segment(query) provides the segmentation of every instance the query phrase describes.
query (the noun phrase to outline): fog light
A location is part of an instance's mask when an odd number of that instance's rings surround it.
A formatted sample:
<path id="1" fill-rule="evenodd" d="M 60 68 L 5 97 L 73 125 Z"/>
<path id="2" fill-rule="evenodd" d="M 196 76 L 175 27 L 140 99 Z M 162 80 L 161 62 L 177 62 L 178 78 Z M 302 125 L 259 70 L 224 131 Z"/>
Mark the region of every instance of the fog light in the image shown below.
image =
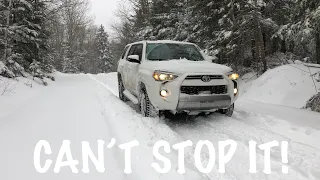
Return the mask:
<path id="1" fill-rule="evenodd" d="M 238 89 L 236 87 L 234 90 L 234 94 L 237 94 L 238 93 Z"/>
<path id="2" fill-rule="evenodd" d="M 160 94 L 162 97 L 167 97 L 169 94 L 167 90 L 162 90 L 161 89 Z"/>

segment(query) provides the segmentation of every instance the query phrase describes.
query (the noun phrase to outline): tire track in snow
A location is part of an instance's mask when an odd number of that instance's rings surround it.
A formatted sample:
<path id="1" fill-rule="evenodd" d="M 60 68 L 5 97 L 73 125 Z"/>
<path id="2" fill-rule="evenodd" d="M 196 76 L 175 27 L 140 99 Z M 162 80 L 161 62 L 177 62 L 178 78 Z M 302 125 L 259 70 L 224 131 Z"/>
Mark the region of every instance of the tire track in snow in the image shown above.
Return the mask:
<path id="1" fill-rule="evenodd" d="M 277 140 L 291 141 L 287 138 L 266 130 L 262 130 L 253 126 L 248 125 L 233 118 L 228 118 L 217 115 L 218 116 L 211 116 L 204 118 L 198 117 L 194 119 L 194 124 L 192 125 L 187 124 L 183 126 L 178 124 L 177 127 L 173 127 L 178 133 L 187 138 L 193 137 L 191 138 L 206 139 L 214 139 L 211 141 L 217 141 L 217 137 L 213 138 L 211 137 L 214 136 L 223 137 L 219 140 L 231 139 L 236 140 L 240 149 L 244 152 L 248 151 L 248 143 L 251 139 L 261 144 Z M 289 162 L 291 162 L 290 173 L 295 175 L 295 177 L 299 177 L 299 174 L 301 179 L 311 178 L 313 177 L 305 174 L 306 173 L 301 173 L 301 171 L 297 166 L 307 165 L 311 171 L 315 170 L 320 165 L 313 165 L 320 163 L 319 156 L 316 150 L 309 154 L 302 154 L 294 148 L 297 148 L 298 144 L 290 144 L 289 148 Z M 279 167 L 274 169 L 281 169 L 282 164 L 280 154 L 280 148 L 275 148 L 272 153 L 273 155 L 271 160 L 273 164 L 272 167 Z M 258 151 L 258 155 L 260 159 L 263 159 L 263 151 Z M 298 157 L 304 161 L 302 163 L 294 164 L 298 161 L 294 160 Z M 259 177 L 261 179 L 268 179 L 272 176 L 265 176 L 265 178 Z M 281 175 L 282 171 L 274 171 L 280 175 Z M 193 135 L 197 133 L 201 135 L 195 136 Z M 309 159 L 303 159 L 302 157 L 306 158 L 307 155 Z M 248 166 L 245 170 L 249 170 Z M 246 158 L 247 162 L 249 157 Z M 186 131 L 191 131 L 191 133 Z M 245 153 L 243 155 L 247 156 Z"/>
<path id="2" fill-rule="evenodd" d="M 305 128 L 305 132 L 301 135 L 305 136 L 309 136 L 314 135 L 317 137 L 320 136 L 320 131 L 311 128 L 305 127 L 299 127 L 295 126 L 284 120 L 268 115 L 263 115 L 255 113 L 250 113 L 243 111 L 236 111 L 234 116 L 232 118 L 241 122 L 245 123 L 250 126 L 254 125 L 257 128 L 262 130 L 269 131 L 269 132 L 286 138 L 289 139 L 294 142 L 318 150 L 320 153 L 320 149 L 318 145 L 314 145 L 317 140 L 307 141 L 309 142 L 303 142 L 302 140 L 298 139 L 293 139 L 290 135 L 278 132 L 272 129 L 276 127 L 280 126 L 283 128 L 284 126 L 289 127 L 285 130 L 290 131 L 298 131 L 295 129 L 300 129 Z M 255 117 L 254 121 L 251 117 Z M 258 120 L 263 120 L 261 121 L 256 121 Z"/>
<path id="3" fill-rule="evenodd" d="M 290 138 L 270 130 L 270 129 L 262 127 L 254 123 L 248 122 L 243 119 L 235 117 L 236 118 L 229 118 L 218 116 L 210 116 L 205 118 L 197 117 L 195 120 L 196 125 L 194 124 L 190 125 L 186 124 L 182 125 L 178 123 L 176 128 L 173 123 L 165 123 L 172 132 L 168 131 L 165 136 L 161 135 L 156 139 L 160 138 L 165 140 L 173 138 L 171 137 L 165 137 L 169 134 L 174 134 L 175 138 L 183 141 L 191 139 L 195 140 L 212 139 L 216 141 L 220 140 L 233 139 L 237 141 L 239 146 L 242 150 L 242 152 L 246 152 L 238 159 L 248 161 L 247 153 L 248 149 L 248 141 L 253 140 L 263 143 L 269 142 L 273 140 L 287 140 L 292 142 Z M 251 174 L 245 173 L 243 168 L 233 170 L 227 174 L 219 177 L 219 174 L 213 173 L 208 175 L 209 179 L 248 179 L 248 177 L 255 179 L 288 179 L 292 178 L 293 173 L 295 179 L 316 179 L 318 173 L 315 169 L 318 167 L 317 162 L 319 159 L 319 152 L 312 147 L 304 145 L 303 143 L 298 143 L 294 142 L 294 144 L 290 143 L 289 150 L 289 165 L 291 165 L 289 173 L 292 174 L 288 177 L 282 176 L 281 167 L 282 166 L 280 154 L 280 147 L 272 152 L 280 155 L 272 155 L 272 162 L 275 170 L 272 175 L 256 174 Z M 104 83 L 92 77 L 96 81 L 112 92 L 117 97 L 118 92 Z M 144 125 L 157 132 L 157 128 L 152 127 L 156 124 L 150 123 L 149 119 L 145 121 L 142 121 Z M 189 161 L 193 161 L 192 154 L 192 150 L 187 152 Z M 214 118 L 220 118 L 225 125 L 211 120 Z M 305 154 L 303 150 L 305 148 L 311 149 L 312 153 Z M 262 159 L 262 151 L 258 152 L 258 158 Z M 208 159 L 208 154 L 202 153 L 203 157 Z M 258 163 L 258 167 L 263 168 L 263 163 Z M 301 166 L 308 167 L 302 170 Z M 308 159 L 304 158 L 308 155 Z M 265 115 L 260 117 L 265 118 Z M 244 170 L 248 172 L 248 169 Z M 160 123 L 159 125 L 165 124 Z M 164 133 L 158 132 L 160 134 Z"/>
<path id="4" fill-rule="evenodd" d="M 117 115 L 120 116 L 120 113 L 130 113 L 126 118 L 131 120 L 136 121 L 140 120 L 140 122 L 135 122 L 132 124 L 143 124 L 143 127 L 139 127 L 138 130 L 140 131 L 144 128 L 152 130 L 152 134 L 148 134 L 150 138 L 151 138 L 147 144 L 151 148 L 156 141 L 161 140 L 165 140 L 172 145 L 184 141 L 162 121 L 160 119 L 150 118 L 144 118 L 139 114 L 138 114 L 128 105 L 124 103 L 116 97 L 115 93 L 111 91 L 109 86 L 89 75 L 89 77 L 95 81 L 103 87 L 109 91 L 113 93 L 108 99 L 113 99 L 113 106 L 106 106 L 110 109 L 114 110 Z M 186 160 L 185 158 L 186 167 L 188 167 L 195 171 L 202 179 L 213 179 L 206 174 L 202 174 L 198 172 L 193 162 L 189 159 L 190 155 L 186 152 Z M 121 112 L 117 112 L 116 108 L 113 107 L 120 105 L 118 104 L 122 104 L 119 106 L 123 107 Z M 115 117 L 111 117 L 106 112 L 106 119 L 110 120 Z M 184 179 L 188 179 L 188 177 L 184 177 L 184 175 L 179 175 L 178 179 L 182 178 Z M 123 140 L 135 137 L 132 134 L 131 137 L 123 138 L 119 138 Z M 175 157 L 179 157 L 176 151 L 172 151 L 175 155 Z M 143 153 L 145 154 L 149 152 L 152 153 L 152 149 Z M 137 127 L 131 127 L 127 129 L 137 129 Z M 142 173 L 145 171 L 139 171 Z M 146 178 L 149 180 L 151 178 Z M 171 161 L 174 159 L 170 159 Z M 160 175 L 163 176 L 165 175 Z"/>
<path id="5" fill-rule="evenodd" d="M 189 140 L 191 139 L 184 137 L 176 131 L 166 123 L 162 121 L 160 124 L 156 125 L 152 122 L 150 118 L 149 117 L 146 121 L 142 121 L 143 124 L 150 129 L 152 129 L 157 134 L 158 138 L 155 139 L 160 139 L 165 140 L 174 144 Z M 213 170 L 215 172 L 212 172 L 208 174 L 202 174 L 203 178 L 208 179 L 225 179 L 229 180 L 240 179 L 238 178 L 237 177 L 237 172 L 228 172 L 224 174 L 220 174 L 218 171 L 217 167 L 215 166 Z M 186 161 L 194 166 L 194 169 L 196 169 L 195 162 L 193 155 L 195 150 L 195 144 L 194 146 L 186 149 L 185 151 L 185 155 Z M 116 96 L 117 96 L 118 92 L 114 89 L 113 89 L 108 85 L 98 80 L 92 76 L 90 76 L 93 80 L 100 84 L 104 87 L 110 91 Z M 162 133 L 163 129 L 155 128 L 156 127 L 160 125 L 165 127 L 167 133 Z M 202 157 L 206 157 L 206 159 L 210 159 L 208 153 L 202 152 L 201 155 Z M 220 138 L 220 140 L 223 139 L 231 139 L 229 138 L 224 138 L 229 136 L 225 136 Z M 196 140 L 204 140 L 200 138 L 200 139 Z M 193 143 L 197 143 L 194 140 Z M 203 162 L 206 163 L 208 162 Z"/>
<path id="6" fill-rule="evenodd" d="M 250 117 L 255 116 L 261 118 L 256 118 L 256 120 L 260 120 L 263 122 L 254 123 L 254 127 L 258 129 L 262 133 L 270 133 L 271 141 L 272 137 L 281 139 L 281 138 L 289 142 L 289 150 L 288 148 L 289 155 L 288 153 L 289 162 L 292 166 L 291 168 L 307 177 L 311 179 L 320 179 L 319 173 L 320 165 L 320 150 L 316 147 L 311 144 L 305 143 L 300 142 L 302 141 L 297 141 L 291 138 L 283 133 L 275 132 L 277 131 L 272 130 L 273 126 L 280 126 L 276 123 L 272 126 L 267 126 L 265 121 L 275 121 L 279 122 L 283 121 L 270 116 L 265 116 L 258 114 L 250 113 Z M 244 123 L 249 126 L 253 124 L 250 120 L 250 122 L 246 121 L 246 117 L 239 118 L 237 114 L 233 119 L 242 123 Z M 273 156 L 274 158 L 281 159 L 280 155 L 282 150 L 276 149 L 275 153 L 279 156 Z M 313 129 L 314 133 L 319 133 L 319 132 Z M 237 112 L 238 115 L 242 113 Z M 309 166 L 309 169 L 305 168 Z M 307 175 L 306 171 L 309 172 Z M 245 112 L 241 112 L 244 113 L 249 113 Z M 312 138 L 312 136 L 309 137 Z M 318 171 L 315 170 L 318 169 Z M 292 125 L 288 126 L 289 127 Z"/>

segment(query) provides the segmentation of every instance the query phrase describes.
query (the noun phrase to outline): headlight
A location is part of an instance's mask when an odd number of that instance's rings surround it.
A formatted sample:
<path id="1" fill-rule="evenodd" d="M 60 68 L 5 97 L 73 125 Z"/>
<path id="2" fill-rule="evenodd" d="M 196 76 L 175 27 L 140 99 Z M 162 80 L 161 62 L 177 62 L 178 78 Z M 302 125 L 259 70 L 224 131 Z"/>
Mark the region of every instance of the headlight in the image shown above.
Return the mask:
<path id="1" fill-rule="evenodd" d="M 169 72 L 156 71 L 153 74 L 153 78 L 157 81 L 171 81 L 177 78 L 179 76 Z"/>
<path id="2" fill-rule="evenodd" d="M 229 79 L 234 80 L 235 80 L 239 79 L 239 75 L 235 73 L 234 73 L 230 75 L 229 74 Z"/>
<path id="3" fill-rule="evenodd" d="M 239 79 L 239 74 L 235 73 L 231 71 L 231 72 L 226 73 L 226 75 L 230 78 L 228 79 L 235 80 Z"/>

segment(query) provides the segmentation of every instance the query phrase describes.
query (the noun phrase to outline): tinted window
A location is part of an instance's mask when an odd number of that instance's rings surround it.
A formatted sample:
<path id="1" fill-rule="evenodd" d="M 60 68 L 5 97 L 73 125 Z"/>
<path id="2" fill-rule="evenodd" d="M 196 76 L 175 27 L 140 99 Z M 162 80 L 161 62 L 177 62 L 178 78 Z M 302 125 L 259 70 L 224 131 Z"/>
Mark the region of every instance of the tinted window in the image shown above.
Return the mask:
<path id="1" fill-rule="evenodd" d="M 129 51 L 128 56 L 132 55 L 136 55 L 134 54 L 136 46 L 134 45 L 132 45 Z"/>
<path id="2" fill-rule="evenodd" d="M 139 55 L 139 59 L 141 62 L 143 49 L 143 44 L 138 44 L 137 46 L 136 44 L 135 53 L 133 54 L 138 55 Z"/>
<path id="3" fill-rule="evenodd" d="M 143 45 L 144 44 L 134 44 L 136 45 L 132 45 L 128 54 L 128 56 L 133 55 L 138 55 L 140 60 L 142 59 Z"/>
<path id="4" fill-rule="evenodd" d="M 125 57 L 125 55 L 129 47 L 130 46 L 126 46 L 121 57 L 121 59 L 124 59 Z"/>

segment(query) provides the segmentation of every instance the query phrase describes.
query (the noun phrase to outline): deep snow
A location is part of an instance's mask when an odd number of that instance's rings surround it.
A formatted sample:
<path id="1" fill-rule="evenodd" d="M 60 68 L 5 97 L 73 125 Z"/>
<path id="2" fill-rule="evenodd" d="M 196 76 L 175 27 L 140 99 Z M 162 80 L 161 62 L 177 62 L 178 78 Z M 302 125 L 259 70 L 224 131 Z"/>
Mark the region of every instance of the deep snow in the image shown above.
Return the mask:
<path id="1" fill-rule="evenodd" d="M 228 173 L 224 175 L 214 173 L 207 175 L 213 179 L 221 178 L 224 179 L 277 179 L 319 179 L 320 157 L 320 143 L 317 138 L 320 134 L 320 114 L 313 112 L 285 106 L 263 103 L 240 97 L 236 104 L 236 110 L 233 118 L 227 118 L 218 114 L 207 117 L 195 117 L 187 122 L 181 121 L 175 121 L 167 122 L 168 127 L 182 139 L 196 142 L 200 140 L 209 140 L 215 142 L 216 146 L 218 141 L 230 139 L 236 140 L 241 151 L 237 152 L 234 158 L 227 167 Z M 281 165 L 280 148 L 274 151 L 273 163 L 274 169 L 277 173 L 266 175 L 262 174 L 263 162 L 259 162 L 261 170 L 259 174 L 249 174 L 248 171 L 249 168 L 248 143 L 251 139 L 262 144 L 267 143 L 273 140 L 282 141 L 289 141 L 289 162 L 291 169 L 289 175 L 285 175 L 281 174 Z M 104 84 L 110 84 L 110 82 L 116 82 L 116 73 L 106 75 L 100 74 L 95 78 Z M 118 91 L 116 86 L 106 86 L 111 92 L 117 92 L 113 95 L 117 96 Z M 260 160 L 263 158 L 261 151 Z M 205 153 L 204 157 L 209 157 Z M 254 80 L 253 84 L 257 83 Z M 299 102 L 301 99 L 297 99 Z"/>
<path id="2" fill-rule="evenodd" d="M 297 102 L 284 98 L 274 89 L 275 97 L 272 104 L 262 102 L 270 99 L 255 93 L 260 88 L 261 92 L 275 83 L 269 83 L 275 81 L 267 76 L 282 79 L 277 69 L 246 85 L 247 90 L 237 102 L 234 116 L 230 118 L 217 114 L 213 114 L 207 117 L 203 116 L 190 117 L 189 120 L 143 118 L 136 111 L 131 103 L 126 104 L 118 100 L 117 78 L 115 73 L 95 75 L 75 75 L 55 74 L 57 81 L 52 83 L 47 87 L 34 85 L 32 89 L 24 85 L 22 81 L 18 82 L 15 93 L 0 96 L 0 137 L 2 144 L 0 150 L 0 180 L 43 179 L 131 179 L 138 180 L 169 179 L 222 179 L 229 180 L 233 179 L 246 180 L 266 179 L 297 180 L 313 180 L 320 179 L 320 142 L 318 138 L 320 134 L 320 114 L 291 107 L 287 103 L 301 106 L 303 98 L 296 98 Z M 74 158 L 80 160 L 79 170 L 82 170 L 80 141 L 89 141 L 92 146 L 93 152 L 96 152 L 97 140 L 102 139 L 107 142 L 116 137 L 116 144 L 126 143 L 136 139 L 141 143 L 139 147 L 133 150 L 133 174 L 124 176 L 124 153 L 116 147 L 106 151 L 106 173 L 98 174 L 92 164 L 90 166 L 91 174 L 72 174 L 69 167 L 62 168 L 62 174 L 54 174 L 52 167 L 47 174 L 38 174 L 33 166 L 33 152 L 35 144 L 40 140 L 46 140 L 50 142 L 53 154 L 48 157 L 54 160 L 63 140 L 70 139 Z M 200 140 L 210 140 L 217 148 L 217 141 L 232 139 L 238 143 L 238 148 L 235 155 L 227 165 L 225 174 L 219 174 L 217 164 L 212 173 L 204 175 L 195 170 L 193 155 L 194 147 L 186 150 L 186 164 L 187 172 L 184 176 L 176 174 L 177 164 L 177 153 L 173 151 L 167 155 L 173 163 L 171 172 L 164 175 L 158 174 L 150 165 L 154 160 L 152 150 L 154 143 L 160 140 L 167 140 L 171 145 L 187 140 L 191 140 L 195 143 Z M 280 154 L 280 148 L 275 148 L 272 152 L 272 175 L 263 174 L 263 152 L 258 150 L 258 174 L 249 174 L 248 143 L 251 139 L 261 144 L 275 140 L 289 142 L 289 175 L 282 174 L 281 169 L 282 164 Z M 282 75 L 296 73 L 286 67 L 280 67 Z M 293 76 L 291 81 L 296 83 L 299 88 L 302 81 Z M 204 162 L 208 159 L 208 153 L 204 150 L 202 155 Z M 285 83 L 286 77 L 281 85 L 292 86 Z M 295 92 L 294 88 L 287 88 L 287 90 Z M 262 78 L 266 78 L 265 84 Z M 274 86 L 275 89 L 282 86 Z"/>
<path id="3" fill-rule="evenodd" d="M 248 83 L 244 85 L 246 88 L 242 94 L 243 98 L 265 103 L 283 105 L 292 107 L 301 108 L 305 106 L 307 101 L 314 95 L 320 91 L 320 83 L 316 79 L 317 77 L 315 76 L 311 79 L 311 74 L 314 74 L 320 71 L 320 68 L 308 67 L 302 64 L 288 64 L 268 71 L 256 80 L 247 82 Z"/>

